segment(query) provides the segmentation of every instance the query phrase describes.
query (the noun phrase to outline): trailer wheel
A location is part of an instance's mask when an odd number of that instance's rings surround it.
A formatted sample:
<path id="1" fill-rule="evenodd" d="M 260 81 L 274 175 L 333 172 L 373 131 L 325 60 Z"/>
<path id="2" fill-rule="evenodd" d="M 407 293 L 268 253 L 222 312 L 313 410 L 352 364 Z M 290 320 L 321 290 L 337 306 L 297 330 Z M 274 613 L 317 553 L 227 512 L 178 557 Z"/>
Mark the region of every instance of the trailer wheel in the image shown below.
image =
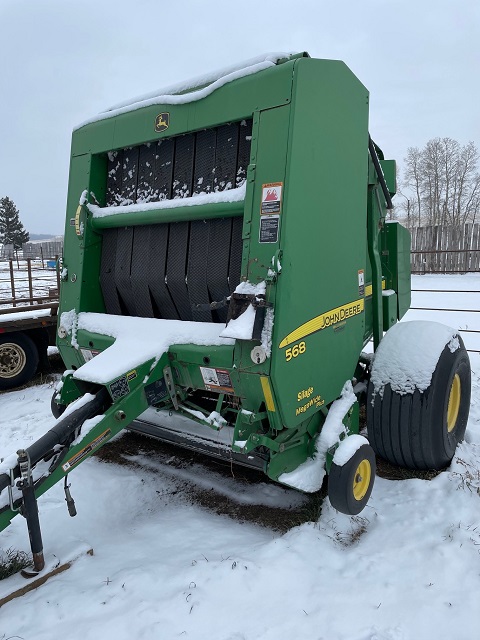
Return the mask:
<path id="1" fill-rule="evenodd" d="M 0 336 L 0 390 L 7 390 L 22 385 L 31 379 L 36 372 L 39 360 L 39 355 L 35 343 L 25 333 L 8 333 Z"/>
<path id="2" fill-rule="evenodd" d="M 348 459 L 340 464 L 335 462 L 336 453 L 332 463 L 328 479 L 328 496 L 332 505 L 337 511 L 349 515 L 356 515 L 361 512 L 366 505 L 372 492 L 375 478 L 376 468 L 375 454 L 370 445 L 366 443 L 361 445 Z M 366 442 L 365 438 L 358 436 L 350 436 L 341 443 L 336 452 L 340 452 L 343 444 L 353 438 Z"/>
<path id="3" fill-rule="evenodd" d="M 51 411 L 53 416 L 57 419 L 63 414 L 67 406 L 68 405 L 57 403 L 55 399 L 59 392 L 55 391 L 54 392 L 51 399 Z"/>
<path id="4" fill-rule="evenodd" d="M 450 464 L 458 444 L 464 438 L 469 412 L 471 388 L 471 375 L 469 358 L 461 337 L 457 336 L 460 347 L 452 352 L 447 343 L 440 355 L 429 386 L 421 393 L 417 388 L 411 393 L 400 394 L 392 390 L 390 383 L 383 388 L 383 398 L 376 392 L 370 380 L 367 395 L 367 425 L 369 440 L 376 453 L 393 464 L 413 469 L 428 470 L 441 470 Z"/>

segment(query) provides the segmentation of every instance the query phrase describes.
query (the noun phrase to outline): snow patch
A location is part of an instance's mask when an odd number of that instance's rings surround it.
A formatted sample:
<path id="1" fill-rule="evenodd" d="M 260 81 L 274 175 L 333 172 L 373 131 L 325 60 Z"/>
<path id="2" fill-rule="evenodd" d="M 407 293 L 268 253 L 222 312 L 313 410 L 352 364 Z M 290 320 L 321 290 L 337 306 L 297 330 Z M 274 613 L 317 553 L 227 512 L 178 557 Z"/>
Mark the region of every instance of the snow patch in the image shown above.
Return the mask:
<path id="1" fill-rule="evenodd" d="M 360 448 L 366 444 L 369 444 L 368 440 L 363 436 L 356 434 L 352 434 L 341 441 L 334 454 L 333 461 L 336 465 L 341 466 L 345 465 L 355 454 Z"/>
<path id="2" fill-rule="evenodd" d="M 245 200 L 246 186 L 246 182 L 243 185 L 237 188 L 219 192 L 206 193 L 204 192 L 188 197 L 134 204 L 104 207 L 99 207 L 98 205 L 88 204 L 87 207 L 92 214 L 93 218 L 101 218 L 116 215 L 169 209 L 173 209 L 186 206 L 196 206 L 219 203 L 239 202 Z"/>
<path id="3" fill-rule="evenodd" d="M 274 320 L 274 312 L 272 308 L 267 308 L 261 335 L 261 345 L 265 352 L 267 357 L 271 357 L 272 336 Z"/>
<path id="4" fill-rule="evenodd" d="M 71 335 L 71 343 L 74 348 L 78 349 L 78 343 L 76 339 L 77 329 L 77 314 L 74 308 L 67 312 L 63 312 L 60 317 L 59 327 L 64 329 L 66 331 L 67 335 Z"/>
<path id="5" fill-rule="evenodd" d="M 206 419 L 207 422 L 213 426 L 219 429 L 227 425 L 227 421 L 216 411 L 214 411 L 210 413 L 210 414 Z"/>
<path id="6" fill-rule="evenodd" d="M 10 471 L 16 467 L 18 463 L 18 458 L 17 454 L 11 454 L 0 461 L 0 474 L 5 474 L 10 475 Z"/>
<path id="7" fill-rule="evenodd" d="M 251 340 L 253 332 L 256 311 L 253 305 L 249 304 L 245 311 L 237 319 L 231 319 L 220 335 L 224 337 L 247 340 Z M 265 295 L 266 289 L 266 281 L 255 284 L 246 281 L 240 283 L 236 288 L 234 293 L 259 297 Z M 265 340 L 268 341 L 268 336 L 266 333 Z M 263 345 L 263 331 L 262 333 L 262 347 Z"/>
<path id="8" fill-rule="evenodd" d="M 109 315 L 83 312 L 78 315 L 78 328 L 88 331 L 115 338 L 115 342 L 104 351 L 75 371 L 74 378 L 104 384 L 109 382 L 151 359 L 157 358 L 157 362 L 170 346 L 175 344 L 216 345 L 233 345 L 233 340 L 221 337 L 220 332 L 223 326 L 216 323 L 202 323 L 190 321 L 170 320 Z"/>
<path id="9" fill-rule="evenodd" d="M 104 415 L 97 415 L 92 418 L 88 419 L 83 423 L 81 428 L 81 432 L 77 438 L 73 442 L 71 446 L 74 446 L 78 444 L 82 441 L 84 437 L 88 435 L 93 429 L 104 417 Z"/>
<path id="10" fill-rule="evenodd" d="M 54 424 L 56 424 L 75 411 L 79 409 L 87 404 L 92 401 L 95 397 L 93 394 L 87 393 L 85 394 L 69 404 L 67 406 L 65 410 L 60 417 L 56 419 Z"/>
<path id="11" fill-rule="evenodd" d="M 325 453 L 332 447 L 338 443 L 341 434 L 346 432 L 346 428 L 343 422 L 345 416 L 356 401 L 357 400 L 353 389 L 351 381 L 347 381 L 344 385 L 339 399 L 333 402 L 329 409 L 326 419 L 319 436 L 319 449 Z"/>
<path id="12" fill-rule="evenodd" d="M 142 108 L 153 105 L 186 104 L 203 99 L 225 85 L 246 76 L 252 75 L 274 66 L 281 58 L 288 58 L 290 54 L 284 53 L 269 53 L 236 65 L 228 67 L 212 73 L 195 78 L 186 82 L 176 84 L 136 98 L 132 100 L 119 103 L 110 109 L 82 122 L 73 129 L 76 130 L 88 124 L 110 118 Z"/>
<path id="13" fill-rule="evenodd" d="M 220 334 L 221 337 L 246 340 L 251 340 L 252 337 L 256 312 L 252 304 L 249 304 L 246 310 L 236 319 L 230 319 L 227 325 Z"/>
<path id="14" fill-rule="evenodd" d="M 0 324 L 3 323 L 28 319 L 35 319 L 43 317 L 49 317 L 51 314 L 51 309 L 43 309 L 37 310 L 26 307 L 25 308 L 29 310 L 23 311 L 19 311 L 18 313 L 4 314 L 0 315 Z"/>
<path id="15" fill-rule="evenodd" d="M 384 387 L 389 383 L 393 391 L 401 395 L 412 393 L 417 389 L 421 392 L 425 391 L 429 386 L 438 361 L 443 350 L 447 344 L 452 352 L 460 347 L 456 331 L 452 328 L 436 322 L 422 321 L 401 322 L 393 326 L 384 336 L 376 352 L 372 369 L 371 380 L 374 386 L 375 393 L 383 394 Z"/>
<path id="16" fill-rule="evenodd" d="M 332 403 L 321 431 L 316 442 L 316 451 L 313 457 L 307 460 L 291 472 L 282 474 L 278 479 L 282 483 L 305 492 L 312 493 L 318 491 L 321 487 L 326 473 L 325 469 L 326 455 L 328 450 L 339 442 L 341 434 L 346 434 L 346 428 L 343 422 L 345 416 L 356 401 L 351 382 L 347 381 L 344 386 L 340 398 Z"/>
<path id="17" fill-rule="evenodd" d="M 244 281 L 239 284 L 236 288 L 234 292 L 245 295 L 253 295 L 258 296 L 265 295 L 266 289 L 266 282 L 262 281 L 256 284 L 254 284 L 248 281 Z"/>

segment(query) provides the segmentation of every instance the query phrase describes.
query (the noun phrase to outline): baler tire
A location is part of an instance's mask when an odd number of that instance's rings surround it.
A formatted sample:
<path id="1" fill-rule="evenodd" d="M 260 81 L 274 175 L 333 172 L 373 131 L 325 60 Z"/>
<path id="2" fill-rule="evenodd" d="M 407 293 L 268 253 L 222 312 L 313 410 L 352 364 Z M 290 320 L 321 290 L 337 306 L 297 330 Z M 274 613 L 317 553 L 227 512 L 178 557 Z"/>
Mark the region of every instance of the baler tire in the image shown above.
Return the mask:
<path id="1" fill-rule="evenodd" d="M 370 443 L 377 454 L 393 464 L 412 469 L 425 470 L 441 470 L 449 465 L 455 453 L 456 447 L 464 438 L 469 413 L 471 377 L 469 358 L 461 337 L 457 336 L 461 347 L 452 352 L 447 344 L 443 350 L 438 361 L 428 388 L 422 392 L 417 389 L 412 393 L 400 394 L 392 390 L 390 384 L 385 386 L 382 397 L 374 389 L 370 380 L 367 395 L 367 429 Z"/>
<path id="2" fill-rule="evenodd" d="M 37 370 L 39 359 L 38 349 L 32 339 L 24 333 L 18 332 L 3 334 L 0 338 L 0 390 L 8 390 L 22 385 L 29 381 L 35 374 Z"/>
<path id="3" fill-rule="evenodd" d="M 373 488 L 376 470 L 376 462 L 374 452 L 370 445 L 364 443 L 344 465 L 338 465 L 332 462 L 328 478 L 328 496 L 331 504 L 337 511 L 349 515 L 358 515 L 367 504 Z"/>
<path id="4" fill-rule="evenodd" d="M 57 419 L 62 415 L 67 407 L 67 405 L 58 403 L 55 401 L 55 397 L 58 395 L 58 391 L 54 391 L 54 392 L 51 399 L 51 412 L 53 416 Z"/>

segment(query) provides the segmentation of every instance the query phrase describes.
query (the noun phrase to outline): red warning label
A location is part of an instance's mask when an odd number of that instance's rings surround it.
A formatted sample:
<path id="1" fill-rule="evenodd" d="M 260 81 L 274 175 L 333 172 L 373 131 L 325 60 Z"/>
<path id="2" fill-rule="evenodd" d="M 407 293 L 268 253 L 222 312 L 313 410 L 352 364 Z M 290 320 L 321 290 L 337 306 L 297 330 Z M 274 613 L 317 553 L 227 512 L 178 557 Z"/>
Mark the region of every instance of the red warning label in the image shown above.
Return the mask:
<path id="1" fill-rule="evenodd" d="M 276 183 L 262 184 L 262 191 L 261 214 L 264 215 L 279 214 L 281 210 L 281 205 L 283 185 L 281 181 Z"/>

